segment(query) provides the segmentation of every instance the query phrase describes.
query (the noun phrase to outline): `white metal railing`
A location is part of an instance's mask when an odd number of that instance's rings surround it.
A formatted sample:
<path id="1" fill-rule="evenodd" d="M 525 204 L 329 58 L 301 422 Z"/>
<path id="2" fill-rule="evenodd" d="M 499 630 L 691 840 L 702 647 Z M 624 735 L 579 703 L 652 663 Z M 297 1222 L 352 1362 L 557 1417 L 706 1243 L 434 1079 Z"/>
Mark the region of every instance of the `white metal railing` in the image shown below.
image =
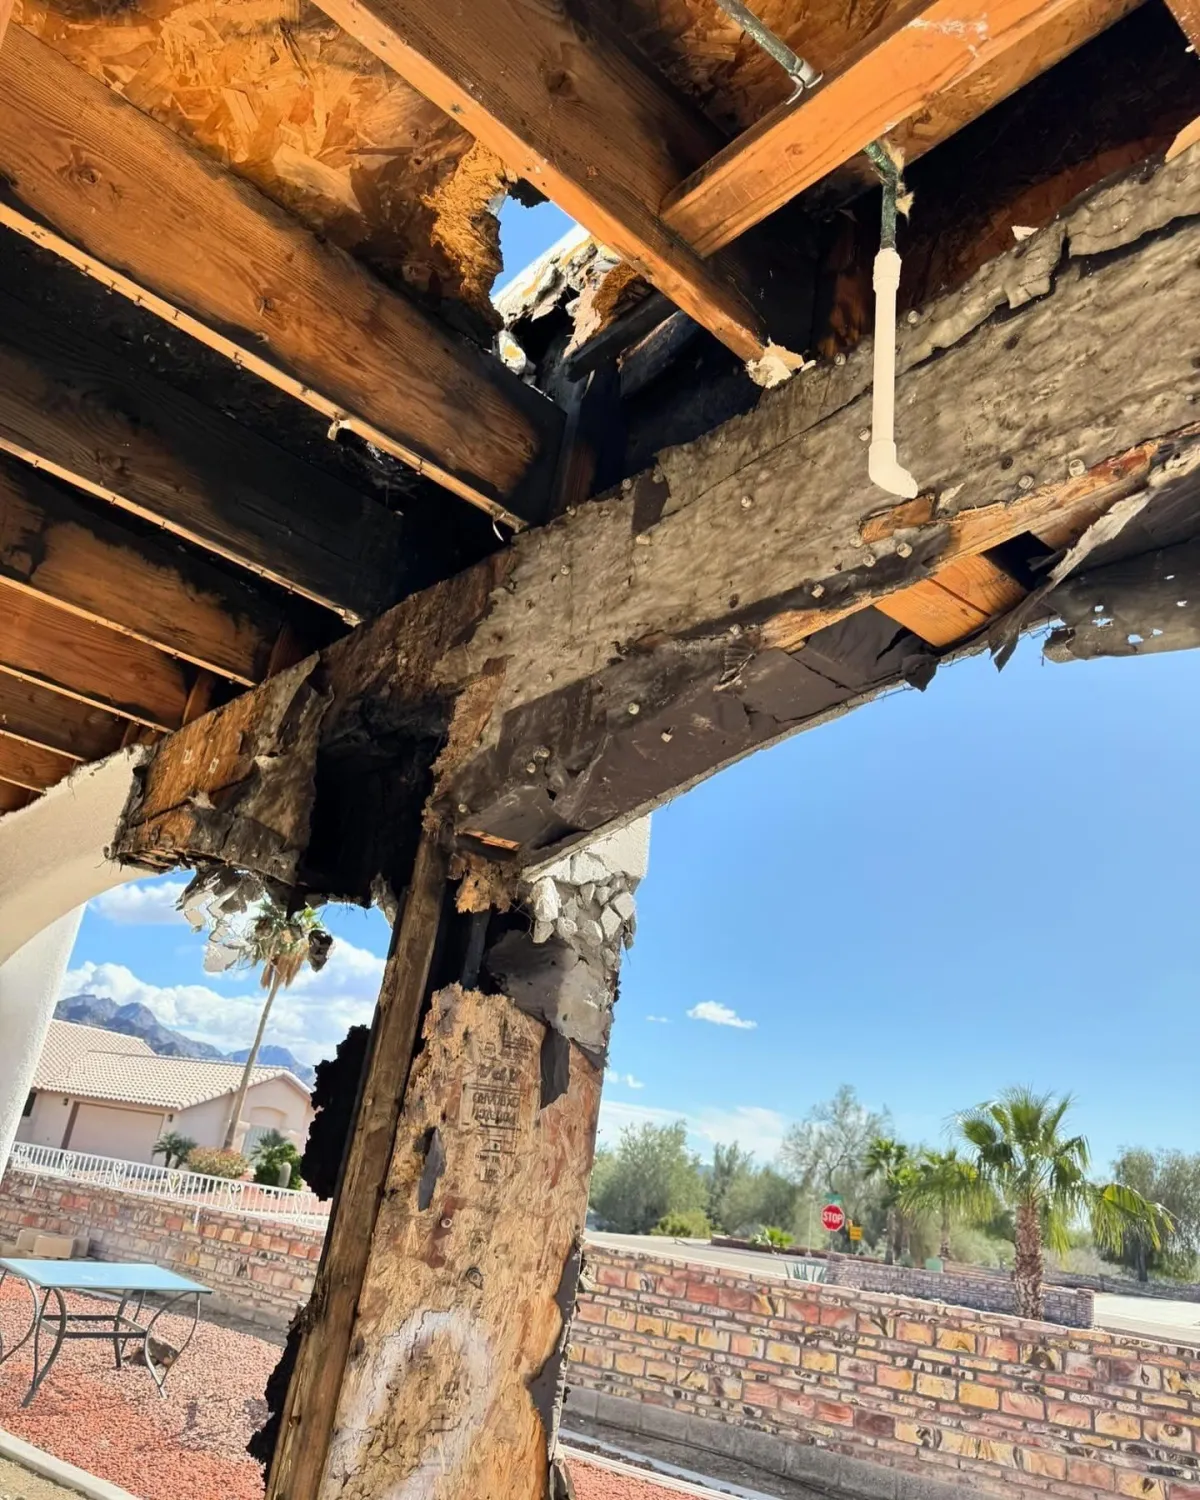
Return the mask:
<path id="1" fill-rule="evenodd" d="M 182 1204 L 195 1209 L 210 1209 L 324 1229 L 328 1218 L 329 1207 L 308 1190 L 292 1190 L 240 1180 L 231 1180 L 184 1170 L 17 1142 L 12 1146 L 10 1165 L 24 1171 Z"/>

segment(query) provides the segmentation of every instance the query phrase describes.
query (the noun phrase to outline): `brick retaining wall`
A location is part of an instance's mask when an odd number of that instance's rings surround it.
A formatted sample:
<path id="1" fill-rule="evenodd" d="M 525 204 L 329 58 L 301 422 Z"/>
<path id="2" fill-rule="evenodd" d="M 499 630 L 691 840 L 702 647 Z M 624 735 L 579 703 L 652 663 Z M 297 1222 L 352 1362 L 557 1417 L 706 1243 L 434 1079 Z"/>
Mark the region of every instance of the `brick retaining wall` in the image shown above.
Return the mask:
<path id="1" fill-rule="evenodd" d="M 151 1261 L 210 1285 L 214 1294 L 205 1305 L 272 1328 L 285 1328 L 296 1310 L 309 1297 L 323 1241 L 321 1231 L 209 1209 L 193 1209 L 169 1202 L 20 1171 L 10 1167 L 0 1184 L 0 1238 L 14 1238 L 20 1228 L 39 1228 L 51 1233 L 89 1236 L 91 1256 L 101 1260 Z"/>
<path id="2" fill-rule="evenodd" d="M 1017 1310 L 1014 1286 L 1010 1275 L 952 1268 L 937 1273 L 920 1268 L 899 1266 L 837 1254 L 828 1256 L 826 1284 L 935 1300 L 981 1311 L 1015 1314 Z M 1043 1308 L 1046 1321 L 1076 1328 L 1091 1328 L 1094 1321 L 1094 1293 L 1090 1290 L 1047 1285 L 1044 1289 Z"/>
<path id="3" fill-rule="evenodd" d="M 793 1453 L 866 1460 L 888 1467 L 899 1490 L 897 1470 L 990 1493 L 1045 1492 L 1081 1500 L 1113 1494 L 1151 1500 L 1200 1500 L 1200 1363 L 1192 1352 L 1098 1330 L 1085 1332 L 911 1299 L 828 1285 L 755 1281 L 734 1271 L 593 1249 L 571 1336 L 567 1427 L 573 1411 L 606 1418 L 605 1402 L 628 1411 L 686 1417 L 686 1442 L 718 1451 L 732 1426 L 784 1439 Z"/>

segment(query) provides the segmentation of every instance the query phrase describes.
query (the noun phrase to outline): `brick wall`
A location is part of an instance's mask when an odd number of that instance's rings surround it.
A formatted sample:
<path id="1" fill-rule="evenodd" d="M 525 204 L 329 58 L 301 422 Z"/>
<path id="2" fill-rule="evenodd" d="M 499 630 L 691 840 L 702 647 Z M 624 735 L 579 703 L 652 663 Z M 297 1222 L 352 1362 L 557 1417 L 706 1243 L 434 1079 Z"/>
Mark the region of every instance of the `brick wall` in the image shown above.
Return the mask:
<path id="1" fill-rule="evenodd" d="M 323 1240 L 323 1232 L 207 1209 L 196 1210 L 140 1196 L 8 1169 L 0 1186 L 0 1238 L 14 1238 L 21 1227 L 74 1236 L 88 1234 L 91 1256 L 101 1260 L 151 1261 L 200 1281 L 214 1289 L 208 1305 L 265 1326 L 283 1329 L 310 1293 Z"/>
<path id="2" fill-rule="evenodd" d="M 851 1256 L 830 1255 L 827 1264 L 826 1281 L 830 1284 L 933 1300 L 982 1311 L 1016 1314 L 1015 1291 L 1011 1277 L 1006 1274 L 989 1274 L 976 1270 L 948 1268 L 941 1272 L 891 1265 Z M 1090 1328 L 1094 1321 L 1094 1293 L 1090 1290 L 1047 1285 L 1044 1289 L 1044 1313 L 1046 1321 L 1076 1328 Z"/>
<path id="3" fill-rule="evenodd" d="M 1151 1500 L 1200 1500 L 1200 1362 L 1187 1351 L 1096 1330 L 1085 1332 L 937 1304 L 822 1284 L 756 1281 L 735 1272 L 590 1248 L 586 1282 L 571 1335 L 567 1426 L 573 1411 L 605 1417 L 604 1401 L 638 1412 L 686 1415 L 686 1441 L 726 1452 L 716 1438 L 734 1425 L 786 1439 L 788 1452 L 844 1455 L 890 1467 L 893 1484 L 878 1493 L 916 1493 L 899 1483 L 913 1473 L 987 1493 L 1042 1492 L 1083 1500 L 1113 1494 Z"/>

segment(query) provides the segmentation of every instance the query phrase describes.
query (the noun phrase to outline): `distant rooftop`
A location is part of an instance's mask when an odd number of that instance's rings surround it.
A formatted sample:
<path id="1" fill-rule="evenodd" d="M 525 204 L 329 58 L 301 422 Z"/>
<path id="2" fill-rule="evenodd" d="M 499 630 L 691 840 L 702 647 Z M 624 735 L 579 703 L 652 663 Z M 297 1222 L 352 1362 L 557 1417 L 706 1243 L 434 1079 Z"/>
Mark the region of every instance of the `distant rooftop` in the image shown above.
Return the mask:
<path id="1" fill-rule="evenodd" d="M 179 1110 L 234 1093 L 244 1072 L 242 1063 L 160 1056 L 154 1053 L 144 1040 L 76 1023 L 53 1020 L 33 1083 L 36 1089 L 81 1097 Z M 307 1087 L 286 1068 L 262 1066 L 253 1069 L 252 1085 L 283 1077 L 307 1095 Z"/>

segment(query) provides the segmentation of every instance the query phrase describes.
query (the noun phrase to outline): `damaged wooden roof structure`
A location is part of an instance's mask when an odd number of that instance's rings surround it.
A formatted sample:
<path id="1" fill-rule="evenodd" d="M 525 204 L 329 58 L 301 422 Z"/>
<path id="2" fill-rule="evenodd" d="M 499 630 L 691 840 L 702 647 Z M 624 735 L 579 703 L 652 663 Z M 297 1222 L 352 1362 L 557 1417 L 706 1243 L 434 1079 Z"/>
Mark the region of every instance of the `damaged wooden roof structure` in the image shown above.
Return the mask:
<path id="1" fill-rule="evenodd" d="M 748 33 L 714 0 L 128 0 L 0 0 L 0 813 L 15 817 L 74 768 L 136 745 L 145 759 L 112 849 L 140 869 L 196 868 L 215 896 L 246 874 L 290 898 L 380 901 L 396 925 L 319 1280 L 272 1391 L 269 1500 L 471 1495 L 483 1500 L 548 1500 L 563 1493 L 552 1453 L 603 1066 L 626 918 L 607 919 L 626 886 L 561 859 L 751 750 L 903 685 L 925 687 L 947 655 L 988 646 L 1002 663 L 1023 629 L 1044 625 L 1055 661 L 1200 645 L 1200 11 L 1193 0 L 812 0 L 760 0 Z M 891 192 L 903 189 L 894 430 L 916 494 L 889 496 L 871 482 L 873 264 Z M 493 302 L 501 201 L 557 202 L 582 228 Z M 533 920 L 567 888 L 597 920 Z"/>

